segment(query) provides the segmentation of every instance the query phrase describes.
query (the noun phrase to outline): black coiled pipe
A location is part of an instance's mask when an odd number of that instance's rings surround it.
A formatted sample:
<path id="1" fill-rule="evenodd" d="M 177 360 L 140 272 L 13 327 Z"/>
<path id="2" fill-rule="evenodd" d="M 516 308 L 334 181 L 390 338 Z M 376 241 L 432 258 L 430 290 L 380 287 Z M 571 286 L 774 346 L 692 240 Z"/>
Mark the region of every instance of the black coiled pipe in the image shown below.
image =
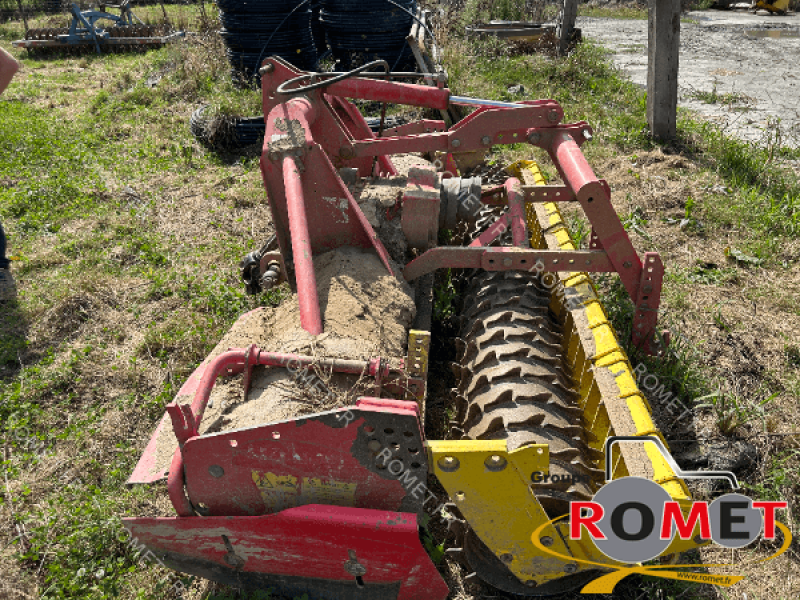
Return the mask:
<path id="1" fill-rule="evenodd" d="M 304 70 L 317 70 L 317 50 L 311 27 L 311 5 L 309 0 L 216 0 L 220 12 L 221 36 L 226 46 L 226 52 L 231 68 L 231 74 L 234 81 L 255 82 L 260 85 L 259 69 L 262 61 L 269 56 L 279 56 L 298 68 Z"/>
<path id="2" fill-rule="evenodd" d="M 416 10 L 416 0 L 394 0 L 395 5 L 385 0 L 318 0 L 320 5 L 320 23 L 325 31 L 330 48 L 340 70 L 350 70 L 373 60 L 385 60 L 390 66 L 390 70 L 413 70 L 416 64 L 406 40 L 413 21 L 412 15 Z"/>

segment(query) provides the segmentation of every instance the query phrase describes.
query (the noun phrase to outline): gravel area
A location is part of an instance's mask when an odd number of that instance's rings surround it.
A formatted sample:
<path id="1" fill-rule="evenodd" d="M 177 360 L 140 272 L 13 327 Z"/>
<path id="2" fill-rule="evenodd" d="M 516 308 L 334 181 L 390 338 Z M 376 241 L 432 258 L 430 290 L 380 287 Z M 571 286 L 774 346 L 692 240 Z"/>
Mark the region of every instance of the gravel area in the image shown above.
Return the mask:
<path id="1" fill-rule="evenodd" d="M 800 147 L 800 15 L 770 16 L 730 11 L 693 11 L 683 15 L 680 36 L 679 105 L 694 110 L 723 127 L 728 133 L 750 141 L 774 145 L 777 138 L 782 145 Z M 577 23 L 585 37 L 597 41 L 612 51 L 614 63 L 629 75 L 633 82 L 645 88 L 647 75 L 647 21 L 581 17 Z"/>

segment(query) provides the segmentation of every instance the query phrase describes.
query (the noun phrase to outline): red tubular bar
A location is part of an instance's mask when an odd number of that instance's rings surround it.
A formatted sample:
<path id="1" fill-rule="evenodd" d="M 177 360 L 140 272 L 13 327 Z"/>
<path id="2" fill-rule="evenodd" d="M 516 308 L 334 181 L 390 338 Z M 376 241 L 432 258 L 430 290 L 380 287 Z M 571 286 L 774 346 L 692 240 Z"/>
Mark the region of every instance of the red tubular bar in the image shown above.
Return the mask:
<path id="1" fill-rule="evenodd" d="M 290 367 L 298 369 L 307 367 L 315 364 L 338 373 L 361 374 L 384 378 L 389 375 L 390 370 L 388 366 L 382 366 L 383 360 L 379 357 L 366 360 L 320 359 L 302 355 L 266 352 L 256 348 L 251 352 L 254 357 L 251 365 L 248 365 L 248 349 L 232 349 L 218 356 L 207 367 L 194 395 L 191 406 L 191 411 L 194 416 L 195 424 L 195 429 L 198 429 L 212 390 L 217 378 L 224 372 L 232 374 L 241 372 L 249 366 Z"/>
<path id="2" fill-rule="evenodd" d="M 635 303 L 638 296 L 639 282 L 642 270 L 642 263 L 616 213 L 611 205 L 609 192 L 604 183 L 598 180 L 573 138 L 566 134 L 555 136 L 550 151 L 550 155 L 566 183 L 571 188 L 598 236 L 599 241 L 631 298 Z"/>
<path id="3" fill-rule="evenodd" d="M 171 462 L 168 477 L 168 495 L 178 516 L 183 517 L 187 517 L 194 516 L 193 509 L 185 490 L 184 483 L 184 477 L 183 456 L 180 447 L 176 449 Z"/>
<path id="4" fill-rule="evenodd" d="M 450 90 L 397 82 L 389 82 L 363 78 L 350 78 L 325 87 L 325 93 L 332 95 L 376 101 L 404 104 L 441 110 L 446 110 L 449 106 Z"/>
<path id="5" fill-rule="evenodd" d="M 450 150 L 450 144 L 451 132 L 433 132 L 409 136 L 384 137 L 365 140 L 354 140 L 352 144 L 355 156 L 389 155 L 413 152 L 430 152 L 437 151 L 446 152 Z"/>
<path id="6" fill-rule="evenodd" d="M 301 323 L 302 327 L 312 335 L 320 335 L 323 330 L 321 313 L 319 305 L 317 287 L 308 225 L 304 203 L 302 182 L 294 157 L 287 156 L 283 157 L 283 174 L 286 192 L 287 207 L 296 280 L 297 284 Z"/>
<path id="7" fill-rule="evenodd" d="M 574 191 L 578 200 L 582 202 L 587 201 L 594 195 L 604 194 L 605 190 L 595 175 L 576 142 L 569 134 L 554 135 L 551 151 L 556 157 L 554 164 L 558 166 L 563 173 L 565 180 Z"/>
<path id="8" fill-rule="evenodd" d="M 512 242 L 514 246 L 524 248 L 530 247 L 524 209 L 525 203 L 525 199 L 522 193 L 521 184 L 518 179 L 512 177 L 507 179 L 504 185 L 508 202 L 512 234 Z"/>
<path id="9" fill-rule="evenodd" d="M 509 208 L 487 229 L 469 244 L 469 248 L 478 248 L 487 247 L 496 239 L 510 228 L 512 232 L 512 241 L 514 246 L 518 248 L 529 248 L 530 244 L 525 217 L 525 197 L 518 179 L 511 177 L 501 186 L 487 192 L 482 193 L 481 199 L 486 205 L 490 204 L 485 201 L 484 194 L 496 194 L 503 197 L 497 200 L 498 205 L 507 204 Z"/>
<path id="10" fill-rule="evenodd" d="M 404 136 L 425 133 L 446 131 L 447 127 L 443 121 L 437 120 L 422 119 L 420 120 L 390 128 L 385 129 L 382 137 L 387 137 Z"/>

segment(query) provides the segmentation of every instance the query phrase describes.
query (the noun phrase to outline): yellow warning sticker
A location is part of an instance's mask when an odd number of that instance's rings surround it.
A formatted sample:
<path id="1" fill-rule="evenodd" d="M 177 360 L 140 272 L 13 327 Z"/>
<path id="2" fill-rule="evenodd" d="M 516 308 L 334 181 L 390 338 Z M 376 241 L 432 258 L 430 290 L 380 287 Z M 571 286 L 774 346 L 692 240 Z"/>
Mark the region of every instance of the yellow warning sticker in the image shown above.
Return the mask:
<path id="1" fill-rule="evenodd" d="M 332 481 L 326 481 L 316 478 L 303 478 L 302 487 L 302 498 L 304 503 L 311 504 L 323 504 L 347 507 L 354 506 L 357 484 L 344 482 Z"/>
<path id="2" fill-rule="evenodd" d="M 299 494 L 298 485 L 298 479 L 291 475 L 278 475 L 270 472 L 264 473 L 257 471 L 252 471 L 252 478 L 261 495 L 268 512 L 278 512 L 298 505 L 297 498 Z"/>

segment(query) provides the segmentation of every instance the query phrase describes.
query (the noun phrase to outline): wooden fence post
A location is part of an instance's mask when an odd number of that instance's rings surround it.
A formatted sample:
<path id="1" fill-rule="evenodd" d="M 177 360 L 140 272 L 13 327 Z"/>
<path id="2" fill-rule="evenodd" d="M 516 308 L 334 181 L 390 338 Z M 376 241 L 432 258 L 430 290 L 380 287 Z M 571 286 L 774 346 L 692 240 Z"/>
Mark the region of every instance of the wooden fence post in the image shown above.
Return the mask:
<path id="1" fill-rule="evenodd" d="M 676 133 L 676 123 L 679 53 L 680 15 L 680 0 L 650 0 L 648 15 L 648 65 L 647 88 L 647 119 L 651 134 L 657 140 L 668 141 L 674 138 Z"/>

